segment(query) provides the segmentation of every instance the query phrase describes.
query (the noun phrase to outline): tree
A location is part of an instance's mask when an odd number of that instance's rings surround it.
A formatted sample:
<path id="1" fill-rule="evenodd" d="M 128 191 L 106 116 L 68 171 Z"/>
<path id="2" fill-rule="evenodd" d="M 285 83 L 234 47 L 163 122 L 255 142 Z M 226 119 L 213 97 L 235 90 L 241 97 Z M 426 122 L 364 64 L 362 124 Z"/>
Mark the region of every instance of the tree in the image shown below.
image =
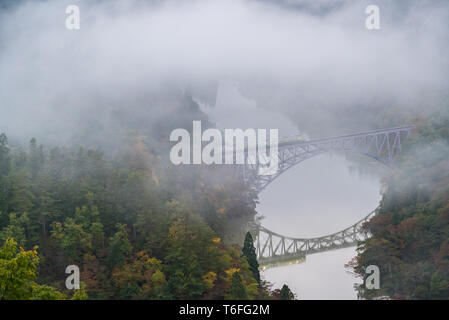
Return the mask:
<path id="1" fill-rule="evenodd" d="M 50 286 L 44 285 L 38 285 L 34 283 L 32 285 L 32 293 L 31 300 L 65 300 L 66 296 L 54 288 Z"/>
<path id="2" fill-rule="evenodd" d="M 250 270 L 252 271 L 254 277 L 260 286 L 261 281 L 260 277 L 259 266 L 258 262 L 255 248 L 253 243 L 253 239 L 251 233 L 247 231 L 245 238 L 244 245 L 242 251 L 242 255 L 246 257 L 250 266 Z"/>
<path id="3" fill-rule="evenodd" d="M 215 246 L 211 240 L 212 237 L 211 230 L 198 221 L 194 222 L 191 217 L 184 217 L 173 222 L 169 229 L 168 238 L 169 249 L 165 259 L 166 263 L 167 277 L 168 281 L 167 285 L 170 292 L 176 297 L 183 299 L 197 299 L 203 294 L 206 286 L 202 278 L 205 272 L 205 268 L 211 267 L 216 256 Z M 209 244 L 209 248 L 205 245 Z"/>
<path id="4" fill-rule="evenodd" d="M 361 297 L 365 299 L 387 296 L 396 299 L 447 299 L 449 292 L 449 215 L 449 177 L 447 173 L 449 153 L 449 115 L 447 106 L 444 112 L 435 114 L 430 120 L 422 119 L 417 123 L 415 131 L 396 159 L 397 164 L 385 181 L 385 186 L 378 212 L 364 227 L 372 236 L 359 244 L 357 258 L 348 266 L 364 279 L 366 278 L 366 266 L 373 265 L 379 266 L 382 277 L 382 284 L 379 290 L 363 290 L 363 284 L 357 286 Z"/>
<path id="5" fill-rule="evenodd" d="M 89 207 L 85 206 L 81 208 L 76 207 L 74 217 L 69 217 L 65 219 L 64 224 L 57 222 L 53 223 L 52 237 L 71 258 L 79 261 L 86 254 L 97 250 L 102 247 L 104 234 L 103 230 L 103 226 L 99 221 L 99 213 L 97 208 L 93 205 Z"/>
<path id="6" fill-rule="evenodd" d="M 36 269 L 39 262 L 39 258 L 36 250 L 25 251 L 22 247 L 17 248 L 17 243 L 12 239 L 7 239 L 0 249 L 0 300 L 7 300 L 11 299 L 18 300 L 28 300 L 32 299 L 45 300 L 65 299 L 65 296 L 54 288 L 47 286 L 42 286 L 35 283 L 36 273 Z"/>
<path id="7" fill-rule="evenodd" d="M 248 294 L 247 294 L 245 286 L 239 273 L 238 272 L 234 272 L 232 276 L 229 295 L 228 294 L 228 299 L 233 300 L 247 300 L 248 298 Z"/>
<path id="8" fill-rule="evenodd" d="M 75 290 L 71 298 L 71 300 L 86 300 L 88 299 L 88 295 L 86 292 L 85 284 L 82 281 L 81 284 L 80 289 Z"/>
<path id="9" fill-rule="evenodd" d="M 29 165 L 33 179 L 36 178 L 37 175 L 40 169 L 42 168 L 44 160 L 44 156 L 43 147 L 42 145 L 38 146 L 37 147 L 37 142 L 35 138 L 32 138 L 30 142 L 29 161 Z"/>
<path id="10" fill-rule="evenodd" d="M 24 225 L 25 227 L 29 221 L 26 213 L 22 214 L 19 218 L 16 213 L 9 213 L 9 225 L 4 228 L 0 231 L 0 240 L 4 241 L 11 238 L 16 240 L 20 246 L 24 246 L 26 241 Z M 1 211 L 0 214 L 1 216 Z"/>
<path id="11" fill-rule="evenodd" d="M 0 135 L 0 177 L 9 174 L 10 164 L 9 149 L 7 136 L 3 133 L 1 134 Z"/>
<path id="12" fill-rule="evenodd" d="M 156 296 L 166 282 L 165 276 L 162 271 L 162 263 L 158 259 L 149 257 L 145 252 L 141 251 L 130 262 L 118 267 L 113 271 L 112 276 L 113 281 L 119 292 L 119 299 L 149 299 Z"/>
<path id="13" fill-rule="evenodd" d="M 280 291 L 280 300 L 294 300 L 295 298 L 294 294 L 293 293 L 290 289 L 286 284 L 284 284 Z"/>
<path id="14" fill-rule="evenodd" d="M 256 214 L 254 208 L 248 205 L 248 197 L 254 203 L 254 196 L 245 194 L 245 186 L 239 181 L 229 178 L 225 181 L 221 180 L 222 172 L 202 168 L 167 168 L 158 154 L 163 154 L 154 144 L 149 152 L 147 143 L 140 139 L 132 148 L 137 150 L 136 156 L 122 148 L 104 158 L 101 151 L 80 148 L 79 153 L 76 146 L 42 148 L 33 138 L 28 148 L 7 145 L 6 136 L 0 136 L 0 247 L 6 239 L 14 238 L 17 248 L 22 245 L 27 250 L 38 245 L 40 261 L 38 279 L 35 274 L 22 281 L 23 291 L 14 297 L 24 299 L 85 299 L 87 291 L 91 299 L 129 298 L 172 299 L 222 299 L 229 295 L 233 273 L 227 270 L 237 269 L 240 281 L 234 279 L 234 297 L 258 298 L 264 289 L 256 280 L 258 272 L 257 260 L 254 254 L 242 255 L 242 248 L 227 240 L 241 237 L 240 231 L 231 231 L 233 223 L 244 224 Z M 64 296 L 53 288 L 35 283 L 62 283 L 63 271 L 68 264 L 79 265 L 85 287 Z M 12 268 L 9 264 L 2 272 L 7 272 Z M 211 174 L 220 179 L 209 179 Z M 248 251 L 251 254 L 252 241 Z"/>
<path id="15" fill-rule="evenodd" d="M 112 267 L 121 265 L 125 262 L 127 254 L 131 253 L 132 246 L 128 239 L 128 235 L 125 224 L 117 224 L 118 231 L 111 237 L 110 242 L 110 249 L 109 254 L 107 260 L 108 265 Z"/>

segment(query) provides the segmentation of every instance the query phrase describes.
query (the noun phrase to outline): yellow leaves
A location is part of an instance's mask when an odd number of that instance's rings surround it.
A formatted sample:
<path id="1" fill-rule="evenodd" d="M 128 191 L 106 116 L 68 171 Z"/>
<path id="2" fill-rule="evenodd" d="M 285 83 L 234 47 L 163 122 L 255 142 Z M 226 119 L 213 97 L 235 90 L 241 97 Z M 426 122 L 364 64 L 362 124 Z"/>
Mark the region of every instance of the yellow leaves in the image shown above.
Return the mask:
<path id="1" fill-rule="evenodd" d="M 12 239 L 7 239 L 4 244 L 0 248 L 0 297 L 3 297 L 7 299 L 28 299 L 31 297 L 30 286 L 36 275 L 36 269 L 39 259 L 36 251 L 27 251 L 22 247 L 17 247 L 17 242 Z M 14 291 L 10 289 L 14 287 Z M 9 287 L 9 290 L 4 289 Z"/>
<path id="2" fill-rule="evenodd" d="M 149 268 L 156 269 L 162 269 L 162 262 L 156 258 L 150 258 L 147 260 L 147 264 L 151 267 Z"/>
<path id="3" fill-rule="evenodd" d="M 151 278 L 151 281 L 154 287 L 157 288 L 161 287 L 162 286 L 166 283 L 166 278 L 163 272 L 159 270 L 156 270 L 153 274 Z"/>
<path id="4" fill-rule="evenodd" d="M 225 270 L 225 272 L 226 274 L 229 279 L 230 279 L 235 272 L 239 272 L 240 270 L 240 268 L 231 268 L 227 270 Z"/>
<path id="5" fill-rule="evenodd" d="M 221 238 L 217 237 L 215 238 L 213 238 L 212 241 L 217 244 L 221 242 Z"/>
<path id="6" fill-rule="evenodd" d="M 186 227 L 178 222 L 175 222 L 169 229 L 169 238 L 174 241 L 176 241 L 184 236 L 186 232 Z"/>
<path id="7" fill-rule="evenodd" d="M 156 290 L 162 287 L 166 282 L 166 278 L 162 270 L 163 266 L 161 261 L 156 258 L 149 257 L 149 255 L 143 251 L 138 252 L 133 260 L 119 267 L 115 268 L 112 274 L 112 280 L 116 288 L 133 287 L 139 288 L 136 292 L 132 294 L 133 298 L 138 299 L 146 299 Z"/>
<path id="8" fill-rule="evenodd" d="M 217 279 L 217 275 L 215 272 L 211 271 L 202 277 L 202 280 L 205 285 L 207 289 L 211 289 L 214 285 L 215 280 Z"/>

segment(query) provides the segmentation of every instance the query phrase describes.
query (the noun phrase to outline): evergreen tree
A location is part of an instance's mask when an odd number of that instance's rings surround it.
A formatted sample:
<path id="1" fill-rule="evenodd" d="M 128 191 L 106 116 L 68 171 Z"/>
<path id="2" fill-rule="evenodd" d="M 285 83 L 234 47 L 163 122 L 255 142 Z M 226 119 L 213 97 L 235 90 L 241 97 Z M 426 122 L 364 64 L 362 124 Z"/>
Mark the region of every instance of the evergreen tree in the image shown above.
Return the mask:
<path id="1" fill-rule="evenodd" d="M 8 174 L 10 167 L 10 161 L 9 152 L 8 141 L 7 136 L 3 133 L 1 134 L 0 135 L 0 177 Z"/>
<path id="2" fill-rule="evenodd" d="M 259 284 L 259 286 L 261 281 L 260 277 L 259 266 L 258 262 L 255 248 L 253 243 L 253 239 L 250 232 L 247 232 L 245 239 L 244 244 L 242 251 L 243 257 L 244 255 L 247 259 L 254 277 Z"/>
<path id="3" fill-rule="evenodd" d="M 117 228 L 118 230 L 111 239 L 110 249 L 109 254 L 107 258 L 107 263 L 112 267 L 123 264 L 126 260 L 126 256 L 131 252 L 132 246 L 128 239 L 127 232 L 125 224 L 117 224 Z"/>
<path id="4" fill-rule="evenodd" d="M 285 283 L 281 289 L 280 294 L 280 300 L 294 300 L 295 298 L 294 294 L 293 293 L 290 289 Z"/>
<path id="5" fill-rule="evenodd" d="M 230 289 L 229 298 L 231 300 L 244 300 L 248 299 L 248 296 L 244 285 L 241 277 L 238 272 L 234 272 L 232 276 Z"/>

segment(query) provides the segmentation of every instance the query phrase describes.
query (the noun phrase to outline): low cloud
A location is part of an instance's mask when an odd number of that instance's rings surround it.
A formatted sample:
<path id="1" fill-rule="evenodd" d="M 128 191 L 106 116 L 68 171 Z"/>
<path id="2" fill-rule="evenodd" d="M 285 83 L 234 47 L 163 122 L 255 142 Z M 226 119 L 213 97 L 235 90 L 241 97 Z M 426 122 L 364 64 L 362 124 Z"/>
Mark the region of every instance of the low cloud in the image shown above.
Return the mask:
<path id="1" fill-rule="evenodd" d="M 229 79 L 238 83 L 243 93 L 256 101 L 258 106 L 288 114 L 307 113 L 329 125 L 335 122 L 334 113 L 349 106 L 359 105 L 363 108 L 390 105 L 413 109 L 420 108 L 426 103 L 440 103 L 447 86 L 448 63 L 447 59 L 449 4 L 442 1 L 409 1 L 406 5 L 388 1 L 375 1 L 381 10 L 381 30 L 369 31 L 365 27 L 367 1 L 321 1 L 292 0 L 275 3 L 270 1 L 217 0 L 213 1 L 106 1 L 52 1 L 26 2 L 0 11 L 0 101 L 2 112 L 1 127 L 12 134 L 29 136 L 37 133 L 53 135 L 61 129 L 70 130 L 72 120 L 81 115 L 102 117 L 96 111 L 98 105 L 126 109 L 138 96 L 147 97 L 168 83 L 182 88 Z M 71 32 L 65 28 L 65 6 L 76 3 L 81 9 L 81 30 Z"/>

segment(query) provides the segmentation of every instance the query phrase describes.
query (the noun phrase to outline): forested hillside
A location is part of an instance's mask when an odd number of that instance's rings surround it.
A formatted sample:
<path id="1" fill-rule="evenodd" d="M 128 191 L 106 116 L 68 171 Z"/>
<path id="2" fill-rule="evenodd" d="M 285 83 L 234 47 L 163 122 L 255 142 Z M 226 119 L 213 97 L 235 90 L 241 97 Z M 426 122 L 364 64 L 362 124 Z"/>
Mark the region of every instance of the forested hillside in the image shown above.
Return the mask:
<path id="1" fill-rule="evenodd" d="M 366 279 L 365 268 L 369 265 L 377 265 L 380 269 L 380 290 L 365 290 L 363 285 L 358 286 L 361 296 L 365 298 L 384 296 L 400 299 L 449 299 L 449 111 L 445 107 L 442 111 L 433 113 L 431 116 L 415 121 L 416 127 L 415 132 L 406 144 L 391 174 L 384 181 L 385 189 L 378 213 L 365 227 L 374 235 L 358 247 L 359 254 L 351 264 L 357 273 Z"/>
<path id="2" fill-rule="evenodd" d="M 85 148 L 81 146 L 42 146 L 34 137 L 26 147 L 8 143 L 7 134 L 0 135 L 0 276 L 0 299 L 55 299 L 72 297 L 73 293 L 65 289 L 66 267 L 73 264 L 80 267 L 82 288 L 73 298 L 108 299 L 206 299 L 269 298 L 269 292 L 260 281 L 256 267 L 250 265 L 242 249 L 245 226 L 255 215 L 255 197 L 223 169 L 172 165 L 164 158 L 169 149 L 168 138 L 171 128 L 185 123 L 187 129 L 192 119 L 204 117 L 190 97 L 182 98 L 177 110 L 178 122 L 160 121 L 166 124 L 146 128 L 143 120 L 141 128 L 135 123 L 125 123 L 122 129 L 132 125 L 132 130 L 118 130 L 125 133 L 122 144 L 106 155 L 99 148 Z"/>

